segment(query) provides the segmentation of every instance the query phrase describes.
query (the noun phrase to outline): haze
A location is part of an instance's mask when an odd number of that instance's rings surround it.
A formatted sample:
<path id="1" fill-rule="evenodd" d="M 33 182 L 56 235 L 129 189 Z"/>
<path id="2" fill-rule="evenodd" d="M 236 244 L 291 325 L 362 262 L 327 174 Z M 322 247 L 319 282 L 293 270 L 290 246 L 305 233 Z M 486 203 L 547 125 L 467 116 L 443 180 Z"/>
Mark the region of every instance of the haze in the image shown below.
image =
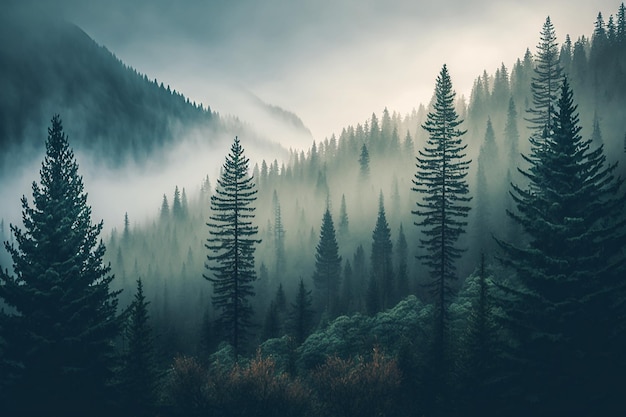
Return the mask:
<path id="1" fill-rule="evenodd" d="M 61 0 L 52 2 L 18 2 L 22 8 L 65 15 L 129 65 L 171 86 L 192 99 L 210 106 L 221 113 L 236 114 L 245 119 L 246 115 L 231 91 L 250 91 L 265 101 L 297 113 L 318 140 L 341 131 L 342 127 L 364 121 L 373 111 L 380 112 L 385 106 L 403 114 L 409 112 L 421 102 L 429 102 L 437 72 L 444 62 L 448 64 L 457 92 L 468 98 L 474 78 L 485 69 L 491 73 L 503 62 L 508 67 L 529 48 L 534 52 L 538 33 L 546 16 L 551 16 L 561 43 L 568 33 L 575 37 L 592 34 L 593 18 L 600 9 L 607 14 L 617 9 L 619 2 L 604 0 L 591 2 L 549 1 L 476 0 L 466 1 L 348 1 L 308 0 L 293 2 L 270 0 L 261 2 L 253 1 L 190 0 L 175 2 L 162 0 L 112 1 L 88 1 Z M 288 139 L 280 138 L 289 147 Z"/>

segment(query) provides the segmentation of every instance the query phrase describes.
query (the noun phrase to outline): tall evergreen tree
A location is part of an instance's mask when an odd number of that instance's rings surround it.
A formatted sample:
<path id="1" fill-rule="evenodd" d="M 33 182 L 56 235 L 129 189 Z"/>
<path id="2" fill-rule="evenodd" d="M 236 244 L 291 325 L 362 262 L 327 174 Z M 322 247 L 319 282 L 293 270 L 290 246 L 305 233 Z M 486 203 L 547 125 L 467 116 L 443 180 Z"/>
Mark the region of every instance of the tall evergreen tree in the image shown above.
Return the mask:
<path id="1" fill-rule="evenodd" d="M 282 219 L 280 202 L 276 190 L 274 190 L 273 198 L 274 214 L 274 229 L 273 227 L 274 234 L 275 256 L 276 259 L 275 268 L 276 275 L 281 277 L 285 269 L 286 258 L 285 255 L 285 230 Z"/>
<path id="2" fill-rule="evenodd" d="M 183 213 L 183 209 L 182 205 L 181 196 L 178 186 L 175 186 L 175 188 L 172 207 L 172 214 L 174 218 L 174 219 L 179 220 L 183 218 L 184 217 Z"/>
<path id="3" fill-rule="evenodd" d="M 162 221 L 169 219 L 170 215 L 170 211 L 169 204 L 167 198 L 167 197 L 164 193 L 160 212 L 160 217 Z"/>
<path id="4" fill-rule="evenodd" d="M 313 316 L 311 291 L 306 289 L 306 286 L 301 278 L 295 300 L 294 304 L 291 304 L 290 315 L 288 325 L 290 333 L 294 338 L 298 345 L 302 344 L 311 331 L 313 323 Z"/>
<path id="5" fill-rule="evenodd" d="M 435 100 L 433 111 L 429 113 L 423 127 L 429 134 L 426 144 L 417 157 L 417 171 L 413 180 L 413 190 L 423 197 L 417 203 L 417 209 L 411 212 L 420 219 L 415 222 L 424 237 L 419 240 L 426 253 L 418 257 L 429 270 L 432 281 L 427 285 L 434 299 L 434 331 L 432 349 L 434 370 L 441 380 L 434 382 L 440 396 L 445 374 L 445 358 L 449 352 L 446 344 L 448 329 L 447 309 L 452 292 L 450 282 L 457 279 L 455 261 L 461 257 L 462 251 L 455 244 L 467 225 L 466 218 L 470 209 L 466 177 L 470 161 L 466 160 L 464 152 L 466 148 L 461 138 L 466 132 L 457 128 L 463 121 L 458 119 L 454 106 L 455 95 L 446 65 L 444 65 L 437 79 L 435 90 Z"/>
<path id="6" fill-rule="evenodd" d="M 318 291 L 322 311 L 326 310 L 330 315 L 334 314 L 334 310 L 340 286 L 341 270 L 341 259 L 336 238 L 334 224 L 328 206 L 323 217 L 320 235 L 319 242 L 316 248 L 315 263 L 315 269 L 313 277 L 315 286 Z"/>
<path id="7" fill-rule="evenodd" d="M 124 356 L 124 366 L 122 372 L 121 388 L 123 392 L 125 413 L 130 416 L 146 416 L 151 415 L 156 404 L 157 374 L 155 363 L 152 329 L 149 323 L 148 302 L 144 294 L 142 282 L 139 278 L 134 299 L 128 310 L 128 319 L 125 331 L 125 337 L 127 346 Z"/>
<path id="8" fill-rule="evenodd" d="M 530 182 L 528 190 L 514 185 L 511 192 L 518 212 L 507 214 L 522 227 L 528 238 L 528 246 L 516 246 L 507 242 L 498 241 L 505 254 L 503 261 L 516 272 L 516 280 L 511 284 L 500 284 L 510 295 L 502 304 L 508 318 L 507 325 L 516 338 L 516 348 L 510 352 L 517 378 L 517 398 L 525 398 L 524 413 L 536 415 L 558 415 L 623 414 L 626 407 L 618 388 L 624 369 L 623 351 L 626 338 L 625 330 L 620 318 L 624 317 L 624 268 L 626 261 L 623 251 L 626 221 L 623 212 L 626 197 L 618 191 L 624 181 L 613 176 L 616 165 L 606 166 L 602 147 L 591 149 L 592 141 L 581 139 L 579 122 L 570 87 L 566 78 L 562 84 L 559 102 L 553 117 L 553 132 L 545 143 L 540 160 L 526 159 L 531 167 L 522 172 Z"/>
<path id="9" fill-rule="evenodd" d="M 559 61 L 558 52 L 558 44 L 556 40 L 556 35 L 554 27 L 549 17 L 547 17 L 542 29 L 540 41 L 537 47 L 535 74 L 532 79 L 531 85 L 532 95 L 532 107 L 528 110 L 529 116 L 527 120 L 530 122 L 530 127 L 536 140 L 541 140 L 547 137 L 552 129 L 552 114 L 557 98 L 558 91 L 562 76 L 562 70 Z"/>
<path id="10" fill-rule="evenodd" d="M 102 264 L 106 246 L 98 238 L 104 223 L 91 224 L 91 209 L 88 205 L 82 178 L 78 173 L 78 165 L 63 129 L 60 117 L 55 114 L 48 129 L 46 153 L 40 172 L 41 182 L 32 184 L 33 202 L 32 208 L 26 198 L 22 197 L 22 216 L 25 230 L 11 226 L 17 246 L 5 242 L 6 248 L 12 258 L 14 277 L 0 268 L 0 296 L 10 308 L 9 312 L 0 311 L 0 326 L 5 343 L 4 359 L 9 366 L 3 373 L 3 412 L 8 415 L 67 416 L 92 415 L 107 415 L 108 383 L 112 375 L 113 340 L 121 331 L 121 317 L 116 315 L 118 292 L 111 292 L 109 287 L 113 279 L 109 267 Z"/>
<path id="11" fill-rule="evenodd" d="M 219 324 L 232 345 L 236 358 L 242 349 L 251 324 L 252 308 L 249 300 L 254 294 L 252 282 L 256 279 L 254 264 L 255 244 L 261 242 L 253 237 L 258 233 L 258 227 L 253 225 L 254 207 L 257 191 L 253 178 L 248 175 L 249 160 L 245 155 L 239 140 L 236 136 L 226 159 L 215 193 L 211 197 L 211 212 L 209 225 L 211 237 L 207 239 L 206 247 L 211 253 L 207 256 L 208 262 L 206 268 L 212 272 L 211 276 L 204 275 L 214 286 L 213 304 L 220 311 Z"/>
<path id="12" fill-rule="evenodd" d="M 386 217 L 382 191 L 379 196 L 379 208 L 377 220 L 372 236 L 371 269 L 371 283 L 374 283 L 378 289 L 379 293 L 374 295 L 379 298 L 379 305 L 382 310 L 390 308 L 395 300 L 395 289 L 393 271 L 392 251 L 393 249 L 390 230 Z M 369 313 L 376 313 L 374 311 Z"/>
<path id="13" fill-rule="evenodd" d="M 396 245 L 397 269 L 397 293 L 400 298 L 404 298 L 409 294 L 411 290 L 409 282 L 408 265 L 408 246 L 402 223 L 399 228 L 398 239 Z"/>
<path id="14" fill-rule="evenodd" d="M 349 221 L 346 204 L 345 195 L 346 194 L 342 194 L 341 206 L 340 207 L 339 223 L 338 227 L 339 235 L 343 237 L 347 236 L 349 232 Z"/>

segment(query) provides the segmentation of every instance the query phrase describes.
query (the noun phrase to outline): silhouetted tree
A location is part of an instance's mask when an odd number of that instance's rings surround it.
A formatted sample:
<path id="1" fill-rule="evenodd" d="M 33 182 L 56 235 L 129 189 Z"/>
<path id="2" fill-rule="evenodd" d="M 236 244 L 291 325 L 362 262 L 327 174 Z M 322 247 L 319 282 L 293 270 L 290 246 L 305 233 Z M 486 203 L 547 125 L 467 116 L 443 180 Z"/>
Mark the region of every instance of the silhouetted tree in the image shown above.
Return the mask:
<path id="1" fill-rule="evenodd" d="M 360 169 L 360 177 L 361 179 L 365 179 L 369 178 L 370 171 L 370 167 L 369 165 L 370 159 L 368 150 L 365 144 L 363 144 L 361 148 L 361 151 L 359 159 Z"/>
<path id="2" fill-rule="evenodd" d="M 553 117 L 551 135 L 542 143 L 532 142 L 533 147 L 543 146 L 540 159 L 526 158 L 531 167 L 521 172 L 530 182 L 529 190 L 513 185 L 511 192 L 517 207 L 517 213 L 507 213 L 527 234 L 528 245 L 520 246 L 498 241 L 505 254 L 503 261 L 516 272 L 515 281 L 499 284 L 510 295 L 501 302 L 506 314 L 508 328 L 516 338 L 515 346 L 509 353 L 517 380 L 516 397 L 527 401 L 520 406 L 524 414 L 543 415 L 622 414 L 626 407 L 617 388 L 624 369 L 623 351 L 626 338 L 624 326 L 616 325 L 615 318 L 624 316 L 624 286 L 623 281 L 625 260 L 623 250 L 625 220 L 623 210 L 626 197 L 618 191 L 624 181 L 613 176 L 616 165 L 606 166 L 602 147 L 591 150 L 592 141 L 581 139 L 579 122 L 570 87 L 566 78 L 562 84 L 558 108 Z"/>
<path id="3" fill-rule="evenodd" d="M 291 306 L 289 317 L 288 325 L 290 333 L 294 338 L 298 345 L 302 344 L 308 335 L 312 328 L 313 322 L 313 316 L 311 291 L 307 290 L 302 279 L 301 278 L 295 300 L 295 301 Z"/>
<path id="4" fill-rule="evenodd" d="M 124 400 L 124 413 L 130 416 L 145 416 L 152 415 L 154 406 L 156 405 L 157 373 L 155 362 L 152 329 L 149 323 L 148 302 L 144 294 L 142 282 L 139 278 L 134 299 L 128 310 L 128 318 L 125 331 L 126 345 L 126 350 L 123 357 L 124 364 L 121 375 L 121 387 Z"/>
<path id="5" fill-rule="evenodd" d="M 319 299 L 321 303 L 321 311 L 326 310 L 329 314 L 333 314 L 333 311 L 340 286 L 341 270 L 341 258 L 338 253 L 339 251 L 336 239 L 334 225 L 328 206 L 323 217 L 320 235 L 319 242 L 316 248 L 315 263 L 315 269 L 313 277 L 314 283 L 319 295 Z"/>
<path id="6" fill-rule="evenodd" d="M 380 309 L 385 309 L 390 308 L 395 300 L 395 287 L 394 283 L 392 253 L 393 247 L 391 240 L 391 235 L 389 226 L 386 219 L 382 190 L 379 195 L 379 207 L 376 225 L 372 235 L 371 270 L 371 278 L 370 283 L 374 284 L 378 289 L 379 293 L 375 294 L 380 300 L 378 303 Z M 378 311 L 369 311 L 370 315 Z"/>
<path id="7" fill-rule="evenodd" d="M 121 319 L 116 313 L 118 292 L 111 292 L 109 287 L 113 279 L 108 266 L 103 265 L 105 246 L 98 238 L 104 223 L 91 224 L 91 209 L 88 205 L 82 178 L 78 173 L 78 165 L 63 129 L 60 117 L 55 114 L 47 131 L 46 154 L 40 171 L 41 183 L 32 182 L 33 207 L 22 197 L 22 217 L 25 229 L 11 226 L 17 247 L 7 242 L 5 246 L 13 261 L 14 277 L 0 268 L 0 296 L 10 308 L 9 312 L 0 311 L 0 321 L 5 342 L 4 358 L 9 367 L 3 371 L 3 411 L 9 415 L 67 416 L 90 415 L 107 415 L 108 383 L 112 375 L 113 355 L 113 340 L 121 331 Z"/>
<path id="8" fill-rule="evenodd" d="M 257 190 L 252 177 L 248 176 L 249 159 L 245 157 L 239 138 L 235 137 L 230 153 L 227 157 L 215 193 L 211 197 L 211 212 L 209 225 L 211 237 L 207 239 L 206 248 L 214 253 L 207 256 L 208 262 L 206 268 L 212 272 L 212 276 L 204 276 L 214 287 L 213 303 L 220 311 L 219 321 L 233 347 L 236 358 L 240 352 L 251 322 L 252 310 L 249 300 L 254 294 L 252 283 L 256 278 L 254 266 L 254 257 L 255 245 L 261 241 L 253 238 L 258 232 L 258 227 L 253 225 L 254 211 Z"/>
<path id="9" fill-rule="evenodd" d="M 447 68 L 445 64 L 437 78 L 433 111 L 428 113 L 427 119 L 423 127 L 429 134 L 429 138 L 417 157 L 417 170 L 413 182 L 413 190 L 424 197 L 417 203 L 417 208 L 413 213 L 420 219 L 414 224 L 420 228 L 424 238 L 419 239 L 426 253 L 418 257 L 429 270 L 432 281 L 427 285 L 434 299 L 434 329 L 432 349 L 433 358 L 432 365 L 439 380 L 433 382 L 437 395 L 441 396 L 444 385 L 445 371 L 445 360 L 449 349 L 446 342 L 448 330 L 447 309 L 452 292 L 450 282 L 457 279 L 455 261 L 461 256 L 462 250 L 455 246 L 460 234 L 464 232 L 467 225 L 466 218 L 470 209 L 466 177 L 470 161 L 466 160 L 464 152 L 467 145 L 462 144 L 462 136 L 465 132 L 457 128 L 462 122 L 458 117 L 454 107 L 455 95 Z M 440 397 L 436 402 L 442 404 Z"/>

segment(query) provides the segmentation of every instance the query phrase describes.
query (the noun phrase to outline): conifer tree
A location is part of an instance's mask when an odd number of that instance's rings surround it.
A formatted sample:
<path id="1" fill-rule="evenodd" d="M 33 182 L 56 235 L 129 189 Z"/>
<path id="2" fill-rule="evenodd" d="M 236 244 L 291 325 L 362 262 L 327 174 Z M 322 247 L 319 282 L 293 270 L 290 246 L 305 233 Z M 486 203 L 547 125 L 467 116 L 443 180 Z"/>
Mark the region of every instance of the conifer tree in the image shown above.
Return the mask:
<path id="1" fill-rule="evenodd" d="M 519 132 L 517 122 L 517 111 L 514 99 L 510 97 L 507 110 L 507 114 L 504 133 L 506 146 L 508 150 L 508 166 L 511 171 L 518 165 L 518 161 L 520 157 L 519 152 Z"/>
<path id="2" fill-rule="evenodd" d="M 288 324 L 290 333 L 298 345 L 302 344 L 311 331 L 313 323 L 313 316 L 311 291 L 306 289 L 306 287 L 302 279 L 300 279 L 298 290 L 296 295 L 295 302 L 291 304 L 290 315 Z"/>
<path id="3" fill-rule="evenodd" d="M 214 288 L 213 304 L 220 312 L 219 323 L 233 347 L 236 358 L 242 350 L 251 324 L 252 308 L 249 300 L 254 294 L 252 283 L 256 278 L 254 263 L 255 244 L 261 242 L 253 237 L 258 233 L 258 227 L 253 225 L 256 195 L 257 191 L 253 178 L 248 175 L 249 161 L 239 140 L 236 136 L 226 159 L 215 193 L 211 197 L 211 213 L 209 225 L 211 237 L 207 239 L 206 247 L 210 252 L 206 267 L 212 274 L 203 276 L 212 283 Z"/>
<path id="4" fill-rule="evenodd" d="M 448 330 L 447 309 L 452 292 L 451 282 L 457 279 L 455 261 L 461 257 L 462 251 L 455 244 L 467 225 L 466 218 L 470 209 L 466 177 L 470 161 L 466 160 L 464 152 L 466 148 L 461 138 L 466 132 L 457 128 L 461 123 L 454 108 L 455 95 L 446 65 L 444 65 L 437 79 L 435 91 L 435 103 L 423 127 L 430 134 L 426 144 L 417 157 L 417 171 L 413 181 L 414 189 L 422 198 L 417 203 L 417 209 L 411 212 L 420 219 L 414 223 L 420 228 L 423 238 L 419 239 L 426 252 L 418 257 L 429 270 L 431 278 L 428 287 L 434 299 L 434 331 L 432 348 L 433 358 L 432 366 L 441 379 L 445 376 L 445 358 L 449 352 L 446 343 Z M 435 382 L 440 395 L 444 382 Z"/>
<path id="5" fill-rule="evenodd" d="M 368 149 L 364 143 L 361 148 L 361 151 L 359 159 L 360 169 L 360 178 L 363 180 L 369 178 L 370 170 L 369 161 L 370 161 Z"/>
<path id="6" fill-rule="evenodd" d="M 128 244 L 130 237 L 130 224 L 128 214 L 129 213 L 125 212 L 124 219 L 123 239 L 124 244 Z"/>
<path id="7" fill-rule="evenodd" d="M 379 298 L 379 305 L 382 310 L 390 308 L 395 300 L 395 287 L 394 283 L 392 253 L 393 247 L 391 240 L 391 233 L 386 218 L 382 190 L 379 195 L 379 208 L 377 220 L 372 236 L 371 269 L 371 283 L 374 283 L 380 293 L 371 295 Z M 375 313 L 371 310 L 370 313 Z"/>
<path id="8" fill-rule="evenodd" d="M 619 190 L 624 180 L 614 178 L 615 165 L 606 166 L 602 146 L 592 150 L 592 140 L 583 140 L 571 89 L 565 78 L 552 124 L 554 128 L 545 145 L 540 160 L 526 159 L 531 167 L 521 172 L 531 183 L 527 190 L 513 184 L 511 194 L 517 207 L 517 213 L 507 213 L 525 232 L 528 242 L 527 246 L 517 246 L 507 242 L 498 241 L 505 254 L 504 263 L 516 272 L 516 280 L 509 284 L 499 284 L 510 296 L 501 301 L 507 317 L 507 326 L 516 338 L 516 348 L 511 350 L 519 397 L 529 400 L 523 407 L 526 413 L 535 415 L 614 414 L 626 411 L 625 406 L 616 389 L 624 369 L 623 353 L 625 336 L 624 326 L 615 321 L 617 317 L 624 317 L 624 266 L 626 262 L 623 251 L 625 221 L 623 210 L 626 198 Z"/>
<path id="9" fill-rule="evenodd" d="M 177 220 L 181 220 L 183 217 L 183 210 L 180 192 L 178 186 L 175 186 L 175 188 L 172 207 L 172 212 L 173 218 Z"/>
<path id="10" fill-rule="evenodd" d="M 402 223 L 399 228 L 398 239 L 396 244 L 397 268 L 397 292 L 399 297 L 403 298 L 410 294 L 410 289 L 408 273 L 408 246 Z"/>
<path id="11" fill-rule="evenodd" d="M 160 212 L 160 217 L 162 221 L 168 220 L 170 215 L 170 211 L 167 197 L 164 193 Z"/>
<path id="12" fill-rule="evenodd" d="M 147 416 L 152 414 L 153 408 L 156 404 L 157 372 L 155 365 L 154 348 L 152 330 L 149 323 L 148 302 L 144 294 L 142 282 L 139 278 L 134 299 L 128 310 L 128 320 L 126 325 L 125 334 L 127 346 L 124 356 L 124 364 L 122 375 L 121 387 L 123 391 L 125 412 L 131 416 Z"/>
<path id="13" fill-rule="evenodd" d="M 339 235 L 343 237 L 347 236 L 349 232 L 349 221 L 346 204 L 345 195 L 346 194 L 342 194 L 341 206 L 340 207 L 339 223 L 338 227 Z"/>
<path id="14" fill-rule="evenodd" d="M 88 205 L 82 178 L 78 173 L 78 165 L 63 129 L 60 117 L 55 114 L 47 131 L 46 154 L 40 171 L 41 183 L 32 183 L 33 203 L 32 208 L 26 198 L 22 197 L 22 215 L 24 230 L 11 225 L 16 244 L 4 243 L 12 259 L 14 275 L 0 269 L 0 297 L 10 309 L 0 312 L 0 326 L 5 343 L 4 356 L 6 368 L 2 374 L 3 412 L 9 415 L 67 416 L 90 415 L 108 415 L 106 408 L 113 362 L 113 340 L 121 331 L 121 317 L 116 315 L 118 292 L 111 292 L 109 287 L 113 279 L 109 267 L 102 264 L 106 246 L 98 238 L 104 223 L 91 224 L 91 209 Z"/>
<path id="15" fill-rule="evenodd" d="M 335 302 L 340 287 L 341 269 L 341 259 L 336 239 L 334 225 L 328 206 L 323 217 L 320 235 L 319 242 L 316 248 L 315 263 L 315 269 L 313 277 L 315 287 L 318 291 L 322 311 L 326 310 L 330 315 L 334 314 Z"/>
<path id="16" fill-rule="evenodd" d="M 558 91 L 562 76 L 562 70 L 559 63 L 558 50 L 558 44 L 556 40 L 556 35 L 554 27 L 549 17 L 547 17 L 542 29 L 540 38 L 540 42 L 537 46 L 536 66 L 534 70 L 535 74 L 532 78 L 531 86 L 532 94 L 532 106 L 528 111 L 529 115 L 528 119 L 535 140 L 541 141 L 547 137 L 552 129 L 552 114 L 557 98 Z"/>
<path id="17" fill-rule="evenodd" d="M 280 277 L 284 272 L 286 260 L 285 255 L 285 230 L 282 219 L 280 202 L 276 190 L 274 190 L 273 198 L 274 214 L 274 229 L 273 227 L 274 234 L 275 256 L 276 259 L 275 268 L 276 275 Z"/>

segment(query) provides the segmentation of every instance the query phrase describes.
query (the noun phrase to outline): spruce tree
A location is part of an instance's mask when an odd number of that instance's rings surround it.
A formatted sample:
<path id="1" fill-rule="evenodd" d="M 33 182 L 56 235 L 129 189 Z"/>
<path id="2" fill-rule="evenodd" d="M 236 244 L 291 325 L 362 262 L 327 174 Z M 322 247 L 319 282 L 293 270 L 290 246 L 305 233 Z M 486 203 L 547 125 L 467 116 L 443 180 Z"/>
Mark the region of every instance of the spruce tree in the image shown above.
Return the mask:
<path id="1" fill-rule="evenodd" d="M 361 148 L 361 151 L 359 159 L 360 169 L 360 176 L 361 180 L 369 179 L 370 169 L 370 159 L 368 149 L 364 143 Z"/>
<path id="2" fill-rule="evenodd" d="M 398 238 L 396 245 L 397 269 L 397 293 L 400 299 L 408 296 L 411 290 L 409 282 L 408 269 L 408 246 L 405 234 L 403 229 L 403 225 L 401 224 L 399 229 Z"/>
<path id="3" fill-rule="evenodd" d="M 562 70 L 560 66 L 558 52 L 555 29 L 548 15 L 543 26 L 539 43 L 537 47 L 536 64 L 534 70 L 535 74 L 532 78 L 531 86 L 532 94 L 532 106 L 528 111 L 529 115 L 528 119 L 535 140 L 541 141 L 547 137 L 552 129 L 552 114 L 557 98 L 559 87 L 562 77 Z"/>
<path id="4" fill-rule="evenodd" d="M 16 245 L 6 242 L 5 246 L 12 259 L 14 275 L 0 269 L 0 297 L 10 309 L 0 312 L 0 326 L 5 343 L 4 358 L 8 368 L 4 370 L 2 378 L 3 411 L 9 415 L 67 416 L 90 415 L 107 415 L 107 397 L 111 394 L 108 384 L 112 375 L 114 340 L 121 330 L 121 317 L 116 315 L 118 292 L 112 292 L 109 287 L 113 279 L 109 267 L 102 264 L 106 246 L 98 238 L 104 223 L 91 224 L 91 209 L 88 205 L 82 178 L 78 173 L 78 165 L 63 129 L 60 117 L 55 114 L 47 131 L 46 154 L 40 171 L 41 183 L 32 183 L 33 207 L 25 197 L 21 198 L 24 229 L 11 225 Z"/>
<path id="5" fill-rule="evenodd" d="M 389 226 L 387 222 L 385 211 L 382 190 L 379 195 L 379 208 L 377 220 L 372 236 L 371 269 L 371 283 L 377 287 L 379 293 L 375 295 L 375 289 L 372 295 L 379 298 L 379 307 L 383 310 L 391 307 L 395 299 L 395 287 L 394 283 L 392 253 L 393 247 L 391 240 L 391 235 Z M 372 314 L 378 311 L 368 311 Z"/>
<path id="6" fill-rule="evenodd" d="M 336 306 L 336 300 L 340 286 L 341 270 L 341 259 L 336 239 L 334 225 L 328 206 L 323 217 L 320 235 L 319 242 L 316 248 L 315 263 L 315 269 L 313 279 L 315 287 L 318 291 L 318 298 L 321 304 L 321 311 L 325 310 L 328 314 L 332 315 Z"/>
<path id="7" fill-rule="evenodd" d="M 340 236 L 345 237 L 349 234 L 349 221 L 345 197 L 345 194 L 342 194 L 342 198 L 341 202 L 339 220 L 338 230 Z"/>
<path id="8" fill-rule="evenodd" d="M 151 415 L 156 404 L 157 372 L 155 365 L 154 348 L 152 329 L 149 323 L 148 305 L 151 303 L 145 299 L 142 280 L 138 279 L 134 299 L 128 310 L 128 318 L 125 331 L 125 337 L 127 346 L 123 358 L 124 366 L 122 372 L 121 384 L 125 413 L 130 416 L 146 416 Z"/>
<path id="9" fill-rule="evenodd" d="M 302 344 L 311 331 L 313 323 L 313 316 L 311 291 L 306 289 L 306 287 L 302 279 L 300 280 L 295 300 L 291 305 L 289 316 L 288 326 L 290 334 L 295 340 L 298 345 Z"/>
<path id="10" fill-rule="evenodd" d="M 513 184 L 511 192 L 518 211 L 507 213 L 526 232 L 528 244 L 523 246 L 498 241 L 505 255 L 502 261 L 516 272 L 515 281 L 499 284 L 509 295 L 501 301 L 507 317 L 506 325 L 515 337 L 516 342 L 509 355 L 516 380 L 516 397 L 525 399 L 524 413 L 536 415 L 560 415 L 623 414 L 626 408 L 618 388 L 624 369 L 623 353 L 626 335 L 622 319 L 624 315 L 624 268 L 626 261 L 623 251 L 626 221 L 623 212 L 626 197 L 618 191 L 624 180 L 614 178 L 615 165 L 607 165 L 602 146 L 592 149 L 592 140 L 582 140 L 577 111 L 567 79 L 562 82 L 561 95 L 552 121 L 553 129 L 538 160 L 526 159 L 531 167 L 520 172 L 531 182 L 527 190 Z"/>
<path id="11" fill-rule="evenodd" d="M 274 234 L 275 258 L 275 272 L 278 277 L 281 277 L 284 272 L 286 260 L 285 253 L 285 230 L 282 219 L 280 202 L 276 190 L 275 190 L 273 195 L 274 217 L 274 226 L 273 230 Z"/>
<path id="12" fill-rule="evenodd" d="M 245 155 L 239 140 L 236 136 L 226 159 L 215 192 L 211 197 L 211 212 L 209 225 L 211 237 L 207 239 L 206 248 L 210 251 L 206 267 L 212 274 L 203 276 L 213 284 L 213 304 L 221 312 L 218 321 L 233 349 L 237 358 L 242 350 L 251 325 L 252 308 L 249 299 L 254 296 L 253 282 L 256 278 L 254 263 L 255 244 L 261 242 L 253 237 L 258 233 L 258 228 L 253 223 L 257 190 L 253 178 L 248 175 L 249 160 Z"/>
<path id="13" fill-rule="evenodd" d="M 169 203 L 168 202 L 167 197 L 164 193 L 160 212 L 160 217 L 162 221 L 165 221 L 169 219 L 170 215 Z"/>
<path id="14" fill-rule="evenodd" d="M 470 161 L 466 160 L 464 152 L 466 148 L 461 139 L 466 132 L 457 128 L 463 121 L 458 119 L 454 106 L 455 95 L 447 68 L 445 64 L 437 78 L 433 111 L 428 113 L 427 119 L 422 127 L 429 133 L 429 138 L 417 157 L 417 171 L 413 180 L 414 190 L 422 197 L 417 203 L 417 209 L 411 212 L 420 219 L 414 223 L 420 228 L 423 237 L 420 241 L 425 253 L 417 256 L 429 270 L 431 279 L 428 287 L 434 300 L 434 329 L 432 349 L 433 358 L 432 365 L 440 381 L 435 383 L 435 389 L 441 394 L 445 372 L 445 360 L 449 349 L 446 343 L 448 330 L 447 308 L 452 294 L 451 282 L 457 279 L 455 261 L 461 257 L 462 250 L 455 245 L 467 225 L 466 218 L 470 209 L 466 177 Z"/>
<path id="15" fill-rule="evenodd" d="M 184 216 L 183 213 L 183 209 L 182 205 L 181 196 L 178 186 L 175 186 L 175 188 L 172 207 L 172 212 L 173 218 L 177 220 L 181 220 Z"/>

